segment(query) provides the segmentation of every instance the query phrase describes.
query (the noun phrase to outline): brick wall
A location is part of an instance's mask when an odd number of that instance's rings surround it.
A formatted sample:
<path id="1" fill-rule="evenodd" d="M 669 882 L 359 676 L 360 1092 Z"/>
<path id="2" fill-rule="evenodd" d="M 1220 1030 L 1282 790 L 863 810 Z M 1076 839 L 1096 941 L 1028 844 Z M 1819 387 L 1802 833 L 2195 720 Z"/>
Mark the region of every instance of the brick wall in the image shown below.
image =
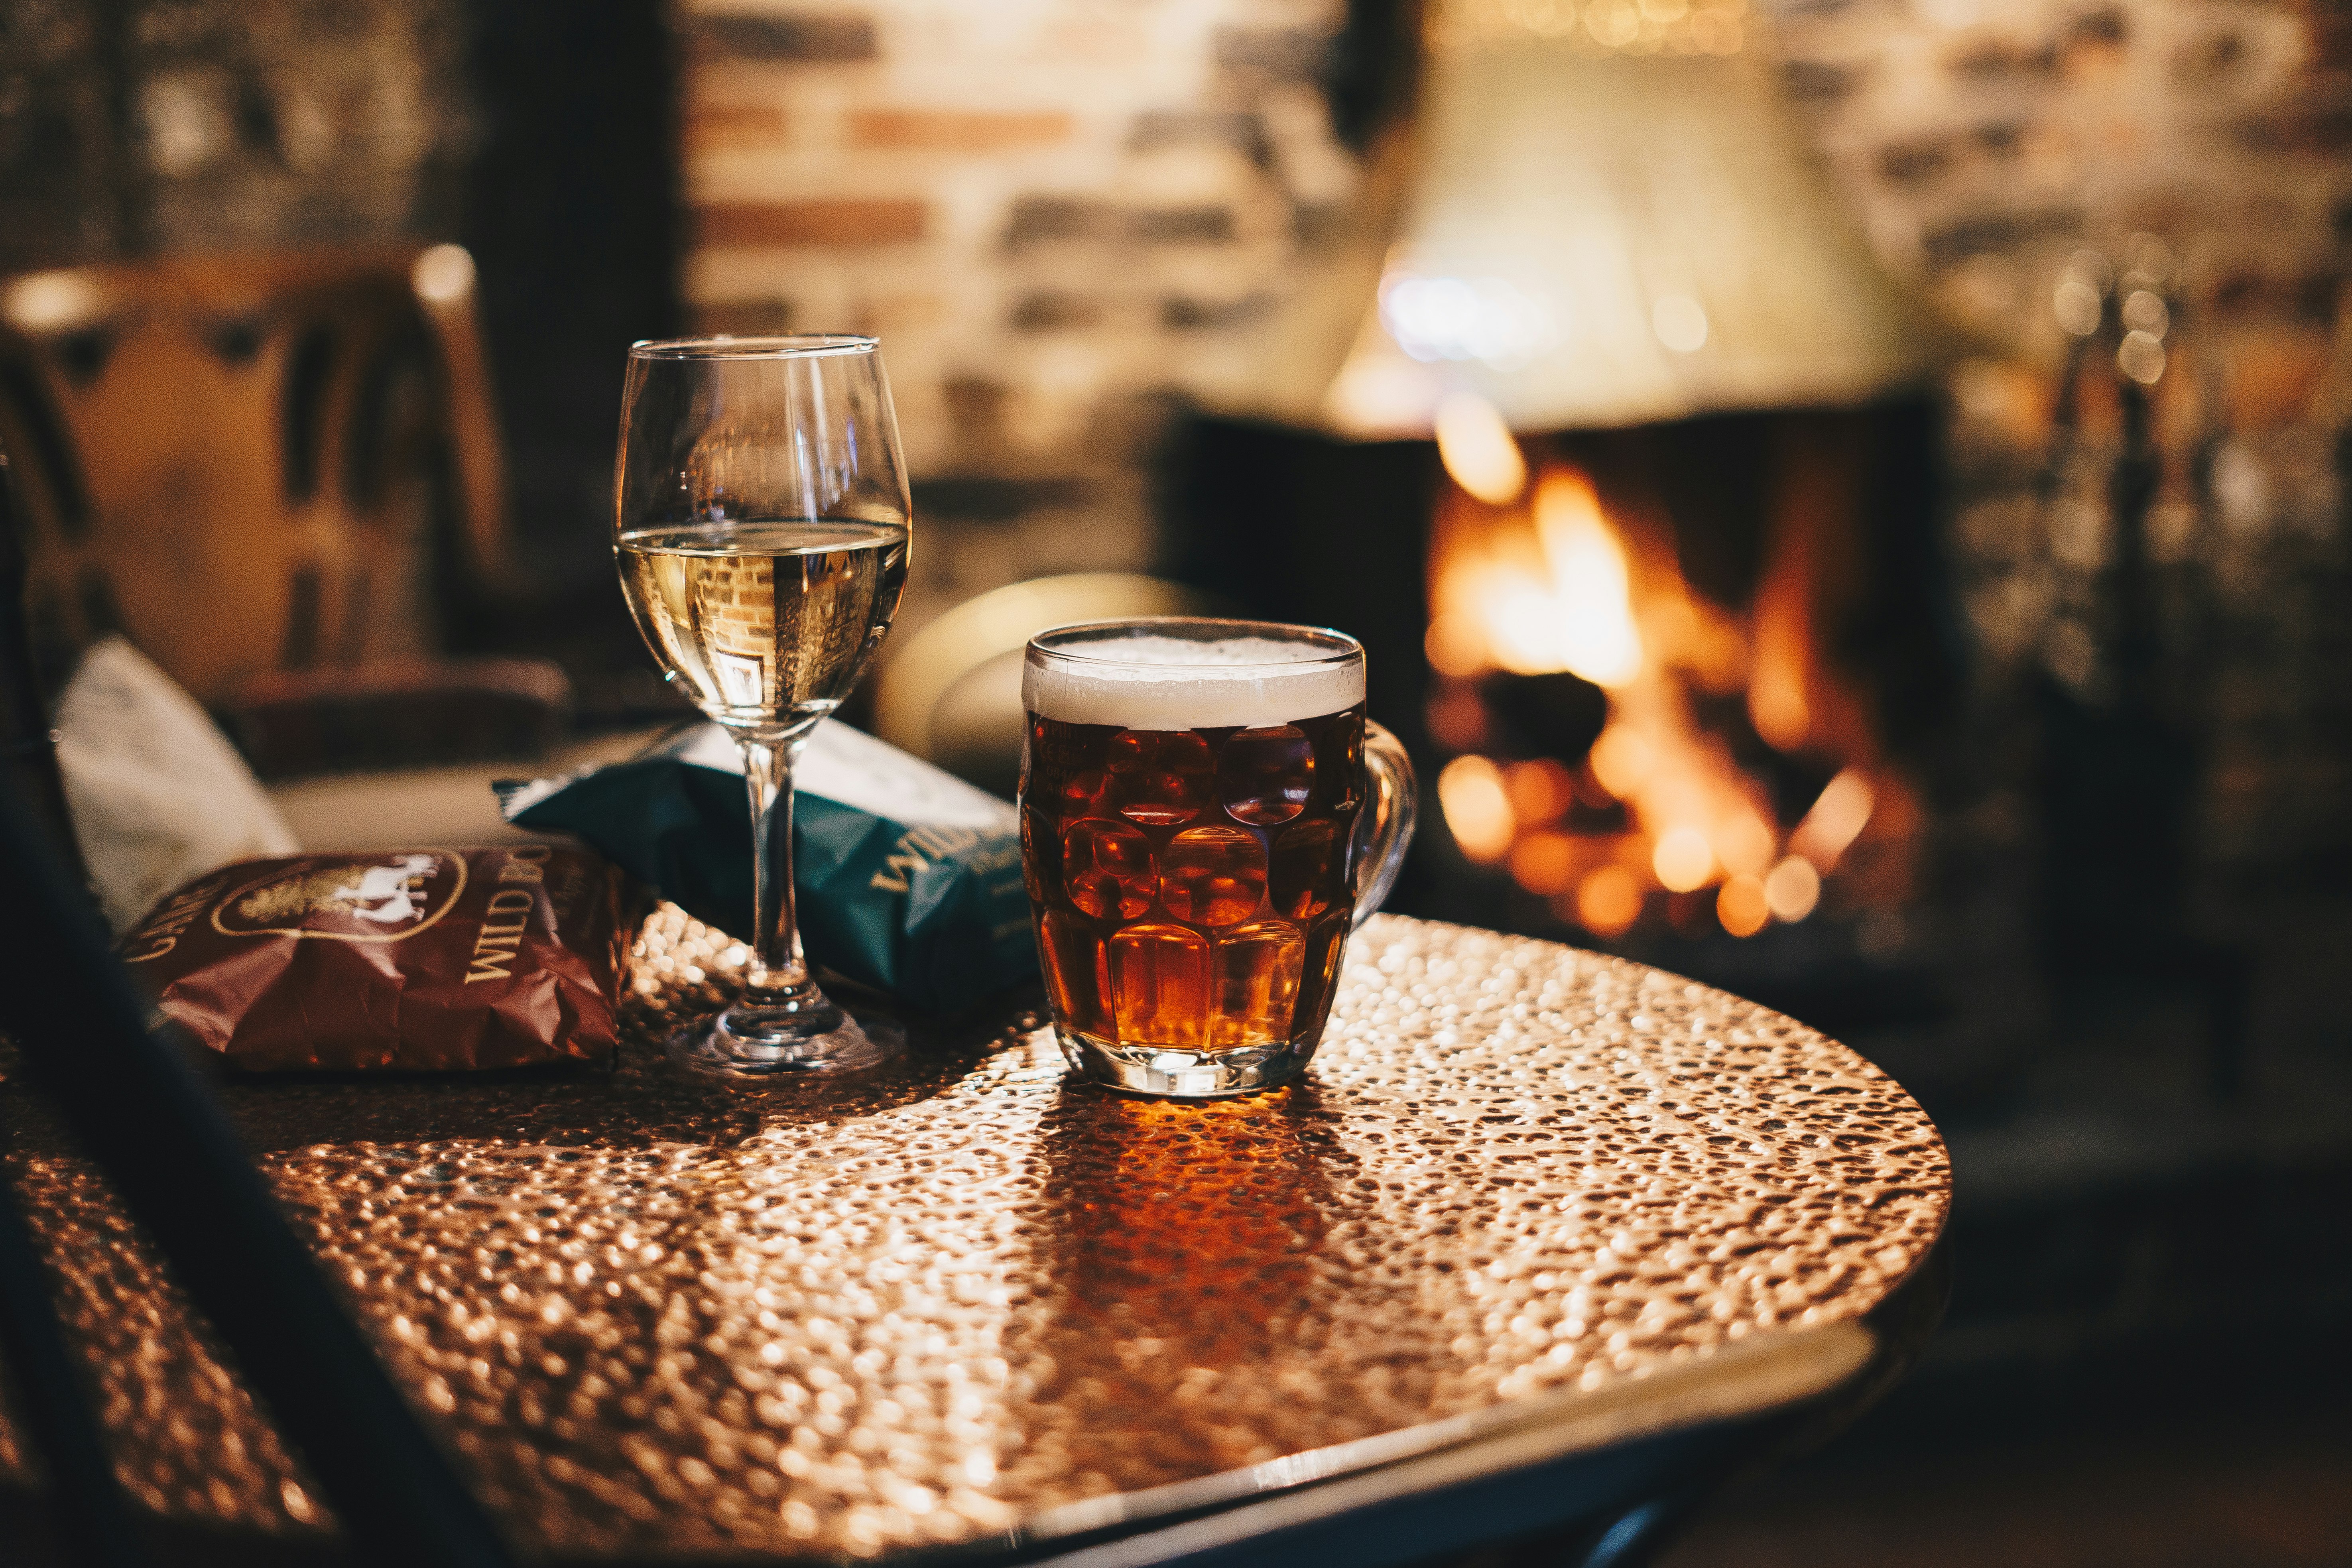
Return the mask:
<path id="1" fill-rule="evenodd" d="M 682 0 L 674 18 L 686 66 L 684 286 L 692 323 L 709 330 L 860 328 L 886 337 L 925 522 L 910 615 L 1042 571 L 1144 566 L 1154 557 L 1150 461 L 1170 410 L 1188 389 L 1230 372 L 1349 201 L 1359 169 L 1332 136 L 1321 87 L 1343 0 Z M 2332 346 L 2352 210 L 2352 8 L 2303 0 L 1761 0 L 1797 110 L 1891 267 L 1916 280 L 1965 338 L 1952 384 L 1958 503 L 1952 541 L 1985 681 L 2095 673 L 2079 607 L 2105 562 L 2097 527 L 2031 500 L 2064 339 L 2051 301 L 2069 254 L 2154 233 L 2179 261 L 2165 428 L 2173 460 L 2158 545 L 2209 599 L 2219 822 L 2250 844 L 2322 830 L 2283 805 L 2278 779 L 2312 802 L 2347 783 L 2326 740 L 2347 690 L 2336 441 L 2352 394 Z M 23 0 L 0 11 L 0 267 L 140 250 L 446 234 L 476 125 L 464 69 L 465 0 L 318 8 L 285 0 Z M 2103 452 L 2093 440 L 2076 488 L 2095 485 Z"/>
<path id="2" fill-rule="evenodd" d="M 1334 140 L 1318 79 L 1340 12 L 1335 0 L 887 0 L 842 10 L 694 5 L 679 17 L 688 58 L 684 128 L 691 225 L 684 279 L 691 319 L 704 331 L 853 330 L 882 334 L 918 489 L 923 538 L 916 552 L 909 616 L 1001 584 L 1045 572 L 1148 567 L 1154 552 L 1148 469 L 1171 398 L 1234 363 L 1300 260 L 1329 230 L 1354 187 L 1356 165 Z"/>
<path id="3" fill-rule="evenodd" d="M 112 53 L 92 6 L 84 0 L 26 0 L 0 11 L 0 268 L 11 269 L 103 257 L 113 253 L 124 218 L 115 188 L 122 154 L 116 131 L 120 114 Z"/>
<path id="4" fill-rule="evenodd" d="M 679 23 L 691 43 L 685 131 L 695 223 L 685 275 L 694 319 L 710 330 L 848 327 L 884 334 L 922 497 L 913 614 L 1024 574 L 1150 563 L 1149 459 L 1169 403 L 1244 348 L 1351 190 L 1357 171 L 1331 136 L 1316 81 L 1339 15 L 1328 0 L 1025 0 L 984 7 L 918 0 L 816 9 L 699 2 Z M 2336 766 L 2313 734 L 2334 721 L 2346 651 L 2326 596 L 2343 582 L 2334 437 L 2350 385 L 2331 374 L 2336 301 L 2352 210 L 2352 13 L 2324 5 L 2218 0 L 1765 0 L 1791 101 L 1891 268 L 1915 280 L 1960 335 L 1954 390 L 1955 560 L 1987 689 L 2042 670 L 2095 686 L 2095 589 L 2107 559 L 2097 531 L 2032 500 L 2067 337 L 2052 307 L 2069 255 L 2087 245 L 2122 257 L 2135 233 L 2157 235 L 2177 261 L 2165 421 L 2172 464 L 2158 546 L 2211 593 L 2194 638 L 2212 656 L 2216 830 L 2247 848 L 2307 833 Z M 2095 492 L 2114 448 L 2095 406 L 2072 488 Z"/>
<path id="5" fill-rule="evenodd" d="M 1891 264 L 1916 279 L 1969 342 L 1951 378 L 1957 507 L 1951 540 L 1988 699 L 2038 672 L 2095 700 L 2105 675 L 2097 591 L 2114 553 L 2105 487 L 2117 447 L 2112 403 L 2096 380 L 2084 404 L 2087 433 L 2048 505 L 2033 498 L 2067 337 L 2053 304 L 2071 252 L 2093 246 L 2124 262 L 2136 233 L 2155 236 L 2173 261 L 2168 363 L 2155 393 L 2167 474 L 2149 527 L 2180 717 L 2207 745 L 2203 843 L 2215 864 L 2315 868 L 2352 847 L 2340 803 L 2352 796 L 2352 640 L 2339 447 L 2352 408 L 2352 363 L 2338 350 L 2340 298 L 2352 228 L 2352 11 L 2336 5 L 2147 0 L 2124 5 L 2040 0 L 1854 0 L 1845 5 L 1776 0 L 1785 79 L 1828 163 Z"/>
<path id="6" fill-rule="evenodd" d="M 289 0 L 13 0 L 0 14 L 0 271 L 105 258 L 130 253 L 380 240 L 454 231 L 459 179 L 472 129 L 464 75 L 465 11 L 458 0 L 399 0 L 399 4 L 317 6 Z"/>

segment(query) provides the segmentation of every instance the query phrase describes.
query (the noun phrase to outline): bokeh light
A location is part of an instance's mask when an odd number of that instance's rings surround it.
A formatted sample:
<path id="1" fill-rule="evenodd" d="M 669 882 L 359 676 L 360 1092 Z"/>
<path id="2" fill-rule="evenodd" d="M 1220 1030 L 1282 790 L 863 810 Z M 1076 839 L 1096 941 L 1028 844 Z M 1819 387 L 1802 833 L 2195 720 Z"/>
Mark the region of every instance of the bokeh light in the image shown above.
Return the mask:
<path id="1" fill-rule="evenodd" d="M 1612 864 L 1601 867 L 1584 876 L 1578 885 L 1576 899 L 1577 918 L 1588 930 L 1605 939 L 1620 935 L 1640 917 L 1643 892 L 1631 872 L 1622 867 Z"/>
<path id="2" fill-rule="evenodd" d="M 1727 879 L 1717 893 L 1717 913 L 1726 931 L 1737 938 L 1751 937 L 1768 924 L 1771 915 L 1765 881 L 1755 875 L 1742 874 Z"/>
<path id="3" fill-rule="evenodd" d="M 1706 885 L 1717 869 L 1715 853 L 1705 834 L 1693 826 L 1678 826 L 1660 836 L 1653 853 L 1653 868 L 1661 885 L 1674 892 L 1692 891 Z"/>
<path id="4" fill-rule="evenodd" d="M 1439 773 L 1438 796 L 1447 826 L 1465 855 L 1475 861 L 1490 864 L 1500 859 L 1509 851 L 1517 824 L 1499 769 L 1486 757 L 1471 755 L 1455 758 Z"/>
<path id="5" fill-rule="evenodd" d="M 1765 896 L 1771 913 L 1781 921 L 1793 923 L 1804 920 L 1818 904 L 1822 886 L 1820 876 L 1813 865 L 1801 856 L 1789 856 L 1775 866 L 1764 882 Z"/>

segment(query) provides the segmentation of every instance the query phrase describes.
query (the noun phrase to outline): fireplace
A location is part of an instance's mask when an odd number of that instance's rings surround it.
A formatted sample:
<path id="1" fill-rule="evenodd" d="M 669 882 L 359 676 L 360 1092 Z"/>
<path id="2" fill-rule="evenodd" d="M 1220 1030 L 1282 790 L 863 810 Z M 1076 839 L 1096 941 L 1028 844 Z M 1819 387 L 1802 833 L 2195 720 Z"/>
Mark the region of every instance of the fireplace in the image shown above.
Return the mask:
<path id="1" fill-rule="evenodd" d="M 1517 896 L 1544 900 L 1555 919 L 1608 941 L 1647 931 L 1744 939 L 1822 913 L 1860 919 L 1908 900 L 1916 879 L 1916 793 L 1902 741 L 1941 716 L 1951 667 L 1933 631 L 1949 610 L 1919 558 L 1918 535 L 1932 539 L 1933 475 L 1928 448 L 1900 435 L 1918 408 L 1794 413 L 1515 441 L 1497 420 L 1454 408 L 1439 424 L 1437 443 L 1449 482 L 1438 489 L 1426 547 L 1425 727 L 1444 822 L 1465 861 L 1507 876 Z"/>
<path id="2" fill-rule="evenodd" d="M 1430 440 L 1352 444 L 1256 422 L 1195 418 L 1172 456 L 1175 574 L 1265 617 L 1336 623 L 1364 638 L 1371 656 L 1373 710 L 1412 746 L 1436 806 L 1393 907 L 1610 947 L 1844 1020 L 1934 1010 L 1933 980 L 1905 970 L 1906 925 L 1929 872 L 1922 744 L 1951 713 L 1959 679 L 1954 605 L 1938 551 L 1937 408 L 1927 397 L 1897 397 L 1847 410 L 1798 409 L 1714 416 L 1611 430 L 1513 435 L 1493 411 L 1450 407 Z"/>
<path id="3" fill-rule="evenodd" d="M 1936 985 L 1902 979 L 1912 910 L 1931 870 L 1920 750 L 1958 697 L 1957 601 L 1940 560 L 1939 338 L 1831 197 L 1795 132 L 1746 7 L 1727 0 L 1670 8 L 1539 7 L 1452 0 L 1427 8 L 1412 120 L 1372 154 L 1387 220 L 1269 326 L 1263 355 L 1186 427 L 1170 455 L 1166 533 L 1172 573 L 1261 615 L 1339 625 L 1368 643 L 1373 710 L 1413 747 L 1435 809 L 1396 907 L 1611 947 L 1851 1025 L 1858 995 L 1897 1016 L 1932 1007 Z"/>

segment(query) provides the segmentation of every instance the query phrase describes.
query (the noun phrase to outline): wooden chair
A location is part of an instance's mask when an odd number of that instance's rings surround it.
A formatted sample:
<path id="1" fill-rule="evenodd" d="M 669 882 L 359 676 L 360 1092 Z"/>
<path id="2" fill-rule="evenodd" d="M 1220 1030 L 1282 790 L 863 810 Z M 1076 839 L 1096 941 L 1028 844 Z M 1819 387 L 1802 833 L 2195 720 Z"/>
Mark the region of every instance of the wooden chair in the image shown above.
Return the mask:
<path id="1" fill-rule="evenodd" d="M 335 670 L 429 657 L 452 605 L 498 590 L 507 580 L 500 450 L 474 310 L 474 265 L 463 248 L 444 247 L 175 258 L 31 273 L 0 282 L 0 447 L 9 452 L 22 504 L 28 618 L 36 659 L 51 691 L 84 645 L 119 630 L 208 706 L 233 707 L 241 683 L 272 672 Z"/>

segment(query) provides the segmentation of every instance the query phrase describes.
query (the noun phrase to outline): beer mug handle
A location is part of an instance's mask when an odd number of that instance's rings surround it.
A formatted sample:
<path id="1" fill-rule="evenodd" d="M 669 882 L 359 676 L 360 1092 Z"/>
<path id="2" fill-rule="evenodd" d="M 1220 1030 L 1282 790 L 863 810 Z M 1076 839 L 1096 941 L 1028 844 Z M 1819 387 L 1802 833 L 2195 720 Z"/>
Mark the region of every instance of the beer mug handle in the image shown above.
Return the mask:
<path id="1" fill-rule="evenodd" d="M 1381 906 L 1397 878 L 1414 831 L 1418 812 L 1418 787 L 1414 771 L 1403 746 L 1382 725 L 1366 722 L 1365 762 L 1372 797 L 1358 819 L 1356 864 L 1359 868 L 1359 888 L 1352 924 L 1358 927 Z"/>

